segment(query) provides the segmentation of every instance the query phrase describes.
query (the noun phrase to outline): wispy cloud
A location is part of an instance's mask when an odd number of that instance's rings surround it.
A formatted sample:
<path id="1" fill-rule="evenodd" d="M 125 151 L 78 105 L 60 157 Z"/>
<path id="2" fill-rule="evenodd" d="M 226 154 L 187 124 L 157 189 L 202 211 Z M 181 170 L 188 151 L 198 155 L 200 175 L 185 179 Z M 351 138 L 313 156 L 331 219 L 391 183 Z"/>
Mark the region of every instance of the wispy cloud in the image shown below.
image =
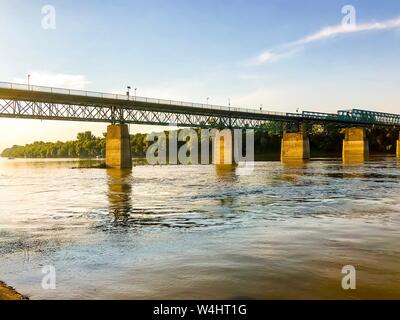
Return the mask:
<path id="1" fill-rule="evenodd" d="M 27 73 L 31 75 L 30 76 L 30 85 L 46 86 L 59 87 L 75 89 L 85 89 L 88 84 L 91 84 L 84 75 L 79 75 L 65 74 L 59 73 L 55 74 L 46 72 L 41 72 L 34 71 Z M 27 78 L 16 78 L 12 81 L 19 83 L 27 83 Z"/>
<path id="2" fill-rule="evenodd" d="M 256 74 L 241 74 L 237 77 L 241 80 L 259 80 L 264 78 L 265 77 L 264 75 Z"/>
<path id="3" fill-rule="evenodd" d="M 396 18 L 379 22 L 367 23 L 352 25 L 341 24 L 334 26 L 329 26 L 295 41 L 287 43 L 271 49 L 264 51 L 251 60 L 251 64 L 258 65 L 277 61 L 278 60 L 289 57 L 302 50 L 305 45 L 315 42 L 331 38 L 344 34 L 349 34 L 368 31 L 379 30 L 388 30 L 400 28 L 400 18 Z"/>

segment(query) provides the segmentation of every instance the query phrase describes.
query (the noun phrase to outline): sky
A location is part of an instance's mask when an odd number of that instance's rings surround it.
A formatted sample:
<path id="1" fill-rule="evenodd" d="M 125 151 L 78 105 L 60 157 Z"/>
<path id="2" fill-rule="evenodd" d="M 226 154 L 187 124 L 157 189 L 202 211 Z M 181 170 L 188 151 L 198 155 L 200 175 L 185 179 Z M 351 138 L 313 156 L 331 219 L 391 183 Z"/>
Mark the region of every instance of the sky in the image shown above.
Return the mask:
<path id="1" fill-rule="evenodd" d="M 233 107 L 259 108 L 261 104 L 264 110 L 292 112 L 297 109 L 310 111 L 333 112 L 346 108 L 360 108 L 388 112 L 399 113 L 400 89 L 400 0 L 349 0 L 345 1 L 293 0 L 147 0 L 140 1 L 104 0 L 59 1 L 55 0 L 0 0 L 0 81 L 27 83 L 28 73 L 33 84 L 117 93 L 124 93 L 128 85 L 136 87 L 138 96 L 143 96 L 205 103 L 208 96 L 211 104 L 228 105 L 229 98 Z M 35 141 L 73 140 L 78 132 L 89 130 L 100 136 L 106 129 L 104 124 L 31 120 L 0 119 L 0 150 L 15 144 L 23 144 Z M 160 127 L 130 125 L 131 133 L 157 131 Z"/>

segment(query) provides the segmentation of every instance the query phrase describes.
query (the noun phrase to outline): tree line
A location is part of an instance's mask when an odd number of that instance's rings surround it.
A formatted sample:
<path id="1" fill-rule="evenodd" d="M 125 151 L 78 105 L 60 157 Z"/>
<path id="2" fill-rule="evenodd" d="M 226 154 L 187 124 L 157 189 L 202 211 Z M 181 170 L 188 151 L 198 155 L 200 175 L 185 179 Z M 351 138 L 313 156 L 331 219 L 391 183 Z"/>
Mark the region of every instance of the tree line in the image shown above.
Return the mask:
<path id="1" fill-rule="evenodd" d="M 103 133 L 103 137 L 97 137 L 90 131 L 86 131 L 77 134 L 76 140 L 63 142 L 62 141 L 50 142 L 37 141 L 23 146 L 15 145 L 2 151 L 1 155 L 2 157 L 23 158 L 90 158 L 105 157 L 106 145 L 105 135 Z M 132 148 L 132 154 L 137 157 L 145 156 L 148 147 L 148 143 L 146 140 L 147 135 L 139 133 L 130 136 L 130 140 Z"/>
<path id="2" fill-rule="evenodd" d="M 90 158 L 105 157 L 106 145 L 105 136 L 99 137 L 94 136 L 91 131 L 85 131 L 77 134 L 76 140 L 63 142 L 59 141 L 55 142 L 48 142 L 38 141 L 23 146 L 15 145 L 2 151 L 1 156 L 11 158 Z M 309 133 L 311 150 L 315 152 L 334 154 L 340 154 L 344 133 L 344 129 L 333 127 L 327 127 L 314 125 Z M 397 140 L 399 136 L 398 132 L 394 129 L 371 128 L 367 131 L 371 152 L 380 153 L 394 153 Z M 280 146 L 282 135 L 281 130 L 272 126 L 263 130 L 255 131 L 255 151 L 256 155 L 269 154 L 279 154 Z M 130 136 L 132 155 L 135 157 L 144 157 L 151 142 L 147 141 L 147 134 L 138 133 Z M 177 145 L 185 143 L 181 142 Z M 168 137 L 168 130 L 166 134 Z"/>

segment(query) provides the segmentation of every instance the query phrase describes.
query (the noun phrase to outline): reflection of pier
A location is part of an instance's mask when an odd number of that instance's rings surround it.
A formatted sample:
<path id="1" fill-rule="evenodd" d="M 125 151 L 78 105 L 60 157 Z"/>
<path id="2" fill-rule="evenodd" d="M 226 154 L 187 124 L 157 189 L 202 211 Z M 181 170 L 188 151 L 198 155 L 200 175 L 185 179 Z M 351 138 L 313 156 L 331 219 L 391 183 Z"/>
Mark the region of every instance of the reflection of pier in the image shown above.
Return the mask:
<path id="1" fill-rule="evenodd" d="M 233 164 L 216 164 L 215 166 L 214 164 L 215 172 L 216 174 L 219 179 L 227 181 L 233 181 L 237 179 L 236 171 L 237 165 Z"/>
<path id="2" fill-rule="evenodd" d="M 114 214 L 115 218 L 118 219 L 126 217 L 130 213 L 131 209 L 131 196 L 132 188 L 131 173 L 132 173 L 130 169 L 123 169 L 107 168 L 108 184 L 108 192 L 109 208 L 111 213 Z"/>
<path id="3" fill-rule="evenodd" d="M 288 160 L 284 159 L 282 160 L 282 164 L 285 168 L 294 169 L 305 169 L 306 167 L 306 160 L 301 159 L 293 160 Z"/>

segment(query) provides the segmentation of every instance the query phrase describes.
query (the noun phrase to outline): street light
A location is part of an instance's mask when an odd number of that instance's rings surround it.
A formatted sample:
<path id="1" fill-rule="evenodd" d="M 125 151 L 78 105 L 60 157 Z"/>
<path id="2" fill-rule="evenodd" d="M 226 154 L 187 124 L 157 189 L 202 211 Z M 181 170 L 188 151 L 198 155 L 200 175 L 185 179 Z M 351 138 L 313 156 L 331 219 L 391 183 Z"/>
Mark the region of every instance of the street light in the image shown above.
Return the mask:
<path id="1" fill-rule="evenodd" d="M 135 99 L 136 101 L 136 97 L 137 95 L 136 96 L 137 88 L 134 89 L 135 95 Z"/>
<path id="2" fill-rule="evenodd" d="M 263 104 L 260 104 L 260 111 L 262 111 Z"/>
<path id="3" fill-rule="evenodd" d="M 229 111 L 229 126 L 231 129 L 231 116 L 230 113 L 231 109 L 230 105 L 231 107 L 231 102 L 230 98 L 228 98 L 228 102 L 229 108 L 228 107 Z"/>
<path id="4" fill-rule="evenodd" d="M 131 86 L 127 86 L 127 92 L 126 93 L 129 101 L 129 99 Z"/>
<path id="5" fill-rule="evenodd" d="M 209 104 L 209 99 L 211 98 L 207 97 L 206 99 L 207 101 L 207 107 Z"/>
<path id="6" fill-rule="evenodd" d="M 27 75 L 28 83 L 28 90 L 30 90 L 30 79 L 31 75 L 29 74 Z"/>

